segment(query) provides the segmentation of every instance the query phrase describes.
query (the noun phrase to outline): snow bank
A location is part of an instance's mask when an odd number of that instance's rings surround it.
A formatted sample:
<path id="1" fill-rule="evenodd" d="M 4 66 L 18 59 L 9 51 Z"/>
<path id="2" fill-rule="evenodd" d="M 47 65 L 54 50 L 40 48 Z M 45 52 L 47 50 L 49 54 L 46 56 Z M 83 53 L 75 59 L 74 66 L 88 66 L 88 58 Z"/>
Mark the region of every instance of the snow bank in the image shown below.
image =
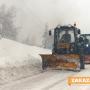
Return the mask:
<path id="1" fill-rule="evenodd" d="M 41 70 L 41 65 L 42 63 L 41 58 L 39 54 L 49 53 L 50 55 L 51 51 L 49 50 L 34 46 L 30 46 L 26 45 L 10 40 L 2 38 L 0 41 L 0 81 L 3 81 L 1 82 L 0 82 L 2 85 L 2 83 L 17 79 L 19 79 L 23 77 L 25 77 L 29 75 L 29 76 L 40 72 Z"/>
<path id="2" fill-rule="evenodd" d="M 31 63 L 32 63 L 36 60 L 34 59 L 39 59 L 35 61 L 37 62 L 40 62 L 41 60 L 41 56 L 40 58 L 39 54 L 44 53 L 51 53 L 50 50 L 43 49 L 38 47 L 25 45 L 11 40 L 5 39 L 4 38 L 0 40 L 0 67 L 5 67 L 9 66 L 10 67 L 14 66 L 18 66 L 26 64 L 30 62 Z"/>

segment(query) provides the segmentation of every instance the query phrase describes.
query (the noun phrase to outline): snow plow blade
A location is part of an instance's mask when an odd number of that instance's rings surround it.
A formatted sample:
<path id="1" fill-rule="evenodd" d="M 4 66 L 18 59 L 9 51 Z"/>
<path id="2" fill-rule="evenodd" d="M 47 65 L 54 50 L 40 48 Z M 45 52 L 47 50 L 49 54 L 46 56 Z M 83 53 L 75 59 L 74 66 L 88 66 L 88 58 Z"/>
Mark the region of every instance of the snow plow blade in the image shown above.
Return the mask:
<path id="1" fill-rule="evenodd" d="M 47 68 L 58 69 L 64 69 L 69 70 L 80 71 L 80 55 L 76 54 L 68 54 L 62 55 L 54 54 L 56 55 L 52 54 L 40 54 L 40 55 L 42 58 L 42 68 L 43 70 Z"/>

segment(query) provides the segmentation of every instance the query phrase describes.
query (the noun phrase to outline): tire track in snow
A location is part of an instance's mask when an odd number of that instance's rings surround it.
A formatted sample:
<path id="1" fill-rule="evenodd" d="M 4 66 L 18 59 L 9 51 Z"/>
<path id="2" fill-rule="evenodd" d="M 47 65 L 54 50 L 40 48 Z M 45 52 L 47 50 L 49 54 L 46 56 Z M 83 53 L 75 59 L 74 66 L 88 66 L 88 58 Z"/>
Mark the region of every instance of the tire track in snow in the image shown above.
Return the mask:
<path id="1" fill-rule="evenodd" d="M 77 74 L 75 73 L 77 72 L 65 71 L 61 71 L 53 70 L 50 70 L 43 72 L 37 75 L 32 76 L 34 77 L 24 78 L 23 80 L 19 80 L 15 82 L 14 82 L 11 84 L 6 85 L 0 88 L 0 90 L 48 90 L 56 85 L 57 85 L 66 80 L 66 77 L 73 75 Z"/>
<path id="2" fill-rule="evenodd" d="M 50 85 L 42 89 L 43 90 L 48 90 L 53 87 L 56 86 L 56 85 L 61 83 L 66 80 L 66 78 L 70 75 L 70 76 L 76 75 L 76 73 L 72 74 L 69 74 L 68 76 L 66 76 L 62 79 L 61 79 Z"/>
<path id="3" fill-rule="evenodd" d="M 49 90 L 59 84 L 65 81 L 68 76 L 72 76 L 76 75 L 76 76 L 80 74 L 81 75 L 83 75 L 83 73 L 86 74 L 84 72 L 88 71 L 88 67 L 86 67 L 86 69 L 79 71 L 81 72 L 70 74 L 61 79 L 50 85 L 42 89 L 45 90 Z M 90 67 L 90 66 L 89 65 L 89 67 Z"/>
<path id="4" fill-rule="evenodd" d="M 16 90 L 16 89 L 14 89 L 14 86 L 15 88 L 19 88 L 20 86 L 24 86 L 25 85 L 27 87 L 28 85 L 27 84 L 30 83 L 30 85 L 29 86 L 33 86 L 33 84 L 36 85 L 38 81 L 40 80 L 40 81 L 43 81 L 43 79 L 45 80 L 45 79 L 55 76 L 56 73 L 57 73 L 57 72 L 54 73 L 52 70 L 49 70 L 50 71 L 46 70 L 46 71 L 41 71 L 41 73 L 35 75 L 30 77 L 22 78 L 23 79 L 15 80 L 15 81 L 12 81 L 9 83 L 0 86 L 0 90 L 12 90 L 11 88 L 13 88 L 13 90 Z M 24 89 L 27 90 L 27 89 Z M 48 74 L 48 73 L 50 73 Z M 44 76 L 45 76 L 45 77 Z M 43 77 L 44 77 L 44 78 Z M 21 83 L 22 82 L 22 83 Z M 10 88 L 10 89 L 9 88 Z M 18 90 L 18 89 L 17 89 Z M 31 90 L 31 89 L 30 90 Z"/>

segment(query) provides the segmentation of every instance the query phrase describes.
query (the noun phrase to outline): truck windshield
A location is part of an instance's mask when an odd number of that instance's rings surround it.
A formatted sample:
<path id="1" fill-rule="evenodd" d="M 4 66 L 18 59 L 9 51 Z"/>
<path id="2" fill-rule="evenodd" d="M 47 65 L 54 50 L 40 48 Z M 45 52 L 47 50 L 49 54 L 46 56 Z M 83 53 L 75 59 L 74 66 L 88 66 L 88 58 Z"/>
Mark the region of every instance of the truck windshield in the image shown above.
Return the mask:
<path id="1" fill-rule="evenodd" d="M 85 41 L 90 44 L 90 35 L 87 35 L 85 39 L 87 39 Z"/>
<path id="2" fill-rule="evenodd" d="M 71 43 L 75 42 L 74 33 L 74 31 L 72 30 L 63 30 L 65 31 L 61 31 L 59 34 L 59 37 L 58 42 L 63 43 Z"/>

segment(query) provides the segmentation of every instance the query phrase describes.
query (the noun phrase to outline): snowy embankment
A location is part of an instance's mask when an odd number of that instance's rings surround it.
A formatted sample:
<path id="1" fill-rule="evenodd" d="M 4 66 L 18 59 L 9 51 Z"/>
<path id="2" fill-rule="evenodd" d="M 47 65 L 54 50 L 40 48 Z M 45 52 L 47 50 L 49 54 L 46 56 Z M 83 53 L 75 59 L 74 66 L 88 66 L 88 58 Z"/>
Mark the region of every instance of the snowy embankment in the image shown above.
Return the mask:
<path id="1" fill-rule="evenodd" d="M 49 50 L 33 46 L 30 46 L 23 44 L 10 40 L 2 38 L 0 41 L 0 84 L 1 84 L 14 80 L 29 76 L 31 76 L 38 73 L 42 70 L 41 65 L 42 65 L 42 61 L 40 55 L 38 54 L 46 53 L 50 54 L 52 52 Z"/>

